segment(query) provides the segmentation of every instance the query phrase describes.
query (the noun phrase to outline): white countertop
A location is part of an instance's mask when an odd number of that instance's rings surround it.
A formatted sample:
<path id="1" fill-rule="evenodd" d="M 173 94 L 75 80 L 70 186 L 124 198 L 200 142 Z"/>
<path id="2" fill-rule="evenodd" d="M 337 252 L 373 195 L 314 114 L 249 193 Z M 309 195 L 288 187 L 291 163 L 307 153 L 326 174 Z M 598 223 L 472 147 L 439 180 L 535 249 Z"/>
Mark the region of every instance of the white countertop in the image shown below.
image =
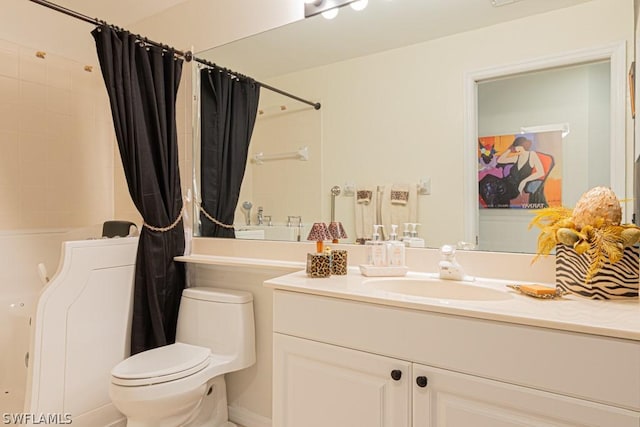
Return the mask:
<path id="1" fill-rule="evenodd" d="M 325 278 L 309 278 L 303 270 L 266 281 L 264 285 L 269 288 L 385 305 L 396 307 L 520 324 L 634 340 L 640 341 L 640 303 L 638 299 L 624 300 L 591 300 L 571 295 L 556 299 L 539 299 L 527 296 L 507 287 L 506 284 L 521 284 L 526 283 L 491 279 L 477 279 L 473 283 L 460 282 L 468 285 L 492 288 L 506 293 L 503 299 L 493 300 L 442 299 L 413 296 L 374 289 L 365 281 L 378 278 L 362 276 L 357 268 L 350 267 L 348 275 Z M 431 274 L 410 272 L 405 277 L 411 279 L 422 279 L 440 281 Z"/>

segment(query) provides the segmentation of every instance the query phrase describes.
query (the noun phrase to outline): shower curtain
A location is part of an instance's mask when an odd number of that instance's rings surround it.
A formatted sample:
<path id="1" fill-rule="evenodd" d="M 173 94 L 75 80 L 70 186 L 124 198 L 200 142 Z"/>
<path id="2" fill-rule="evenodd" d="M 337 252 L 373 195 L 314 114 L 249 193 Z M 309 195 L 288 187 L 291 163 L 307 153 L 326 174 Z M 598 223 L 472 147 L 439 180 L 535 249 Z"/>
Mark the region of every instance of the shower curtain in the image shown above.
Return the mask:
<path id="1" fill-rule="evenodd" d="M 233 228 L 234 217 L 246 164 L 249 145 L 257 114 L 260 89 L 259 84 L 248 78 L 233 76 L 226 70 L 210 68 L 201 70 L 201 200 L 201 235 L 213 237 L 236 237 Z"/>
<path id="2" fill-rule="evenodd" d="M 91 31 L 96 43 L 99 61 L 109 97 L 117 141 L 130 195 L 144 220 L 137 253 L 131 343 L 131 354 L 172 343 L 175 339 L 178 309 L 185 282 L 184 264 L 173 261 L 174 256 L 182 255 L 184 250 L 184 235 L 182 219 L 183 206 L 179 175 L 175 104 L 182 68 L 182 60 L 177 58 L 172 50 L 146 45 L 132 34 L 103 25 Z"/>

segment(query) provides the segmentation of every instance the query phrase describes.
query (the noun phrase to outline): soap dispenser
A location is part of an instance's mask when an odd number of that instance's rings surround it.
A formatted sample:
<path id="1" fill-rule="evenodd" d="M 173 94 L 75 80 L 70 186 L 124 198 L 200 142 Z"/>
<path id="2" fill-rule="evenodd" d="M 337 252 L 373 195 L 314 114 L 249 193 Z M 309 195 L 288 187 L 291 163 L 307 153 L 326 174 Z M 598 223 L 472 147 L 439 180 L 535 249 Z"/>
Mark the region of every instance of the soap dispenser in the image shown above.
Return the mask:
<path id="1" fill-rule="evenodd" d="M 404 223 L 403 226 L 404 227 L 403 234 L 401 240 L 406 247 L 410 246 L 411 237 L 409 228 L 410 224 L 411 223 Z"/>
<path id="2" fill-rule="evenodd" d="M 391 225 L 392 231 L 390 234 L 390 239 L 387 243 L 387 258 L 389 266 L 405 266 L 405 244 L 397 239 L 397 225 L 393 224 Z"/>
<path id="3" fill-rule="evenodd" d="M 409 247 L 415 247 L 424 248 L 425 246 L 425 242 L 423 238 L 418 237 L 417 228 L 417 226 L 422 225 L 418 223 L 411 223 L 411 228 L 412 226 Z"/>
<path id="4" fill-rule="evenodd" d="M 382 225 L 377 225 L 377 224 L 373 226 L 373 233 L 372 240 L 366 242 L 365 244 L 367 247 L 367 263 L 374 266 L 387 266 L 387 256 L 386 247 L 384 243 L 380 238 L 379 229 L 383 227 Z"/>

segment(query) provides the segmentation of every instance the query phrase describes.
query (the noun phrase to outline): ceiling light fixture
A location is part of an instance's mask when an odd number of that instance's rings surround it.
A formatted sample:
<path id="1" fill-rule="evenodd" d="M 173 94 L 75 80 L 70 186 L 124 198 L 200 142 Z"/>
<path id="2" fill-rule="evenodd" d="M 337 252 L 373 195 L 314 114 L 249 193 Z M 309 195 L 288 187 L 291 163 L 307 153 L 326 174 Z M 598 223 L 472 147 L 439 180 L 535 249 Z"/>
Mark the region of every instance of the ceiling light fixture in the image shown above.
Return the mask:
<path id="1" fill-rule="evenodd" d="M 350 5 L 353 10 L 360 11 L 366 8 L 368 4 L 368 0 L 357 0 L 353 2 Z"/>
<path id="2" fill-rule="evenodd" d="M 517 2 L 522 0 L 491 0 L 491 3 L 493 7 L 498 7 L 503 6 Z"/>
<path id="3" fill-rule="evenodd" d="M 333 9 L 329 9 L 321 13 L 324 18 L 329 20 L 333 19 L 338 16 L 339 10 L 338 8 L 331 8 Z"/>
<path id="4" fill-rule="evenodd" d="M 328 19 L 333 19 L 338 13 L 338 9 L 347 5 L 351 5 L 356 10 L 362 10 L 367 6 L 368 0 L 304 0 L 305 6 L 305 19 L 316 15 L 321 14 Z"/>

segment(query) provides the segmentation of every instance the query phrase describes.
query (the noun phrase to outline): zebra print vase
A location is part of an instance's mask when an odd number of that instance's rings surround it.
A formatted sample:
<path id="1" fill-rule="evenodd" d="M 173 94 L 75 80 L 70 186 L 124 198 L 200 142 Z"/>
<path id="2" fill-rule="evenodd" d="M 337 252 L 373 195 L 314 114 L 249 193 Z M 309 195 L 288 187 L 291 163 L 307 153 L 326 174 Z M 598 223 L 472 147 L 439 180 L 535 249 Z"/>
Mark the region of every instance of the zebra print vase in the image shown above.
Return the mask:
<path id="1" fill-rule="evenodd" d="M 585 284 L 585 278 L 591 262 L 588 254 L 579 255 L 570 246 L 560 244 L 556 245 L 556 286 L 561 290 L 592 299 L 619 299 L 638 298 L 638 291 L 640 279 L 640 248 L 636 246 L 625 248 L 623 258 L 614 264 L 606 263 L 594 276 L 589 282 Z"/>

